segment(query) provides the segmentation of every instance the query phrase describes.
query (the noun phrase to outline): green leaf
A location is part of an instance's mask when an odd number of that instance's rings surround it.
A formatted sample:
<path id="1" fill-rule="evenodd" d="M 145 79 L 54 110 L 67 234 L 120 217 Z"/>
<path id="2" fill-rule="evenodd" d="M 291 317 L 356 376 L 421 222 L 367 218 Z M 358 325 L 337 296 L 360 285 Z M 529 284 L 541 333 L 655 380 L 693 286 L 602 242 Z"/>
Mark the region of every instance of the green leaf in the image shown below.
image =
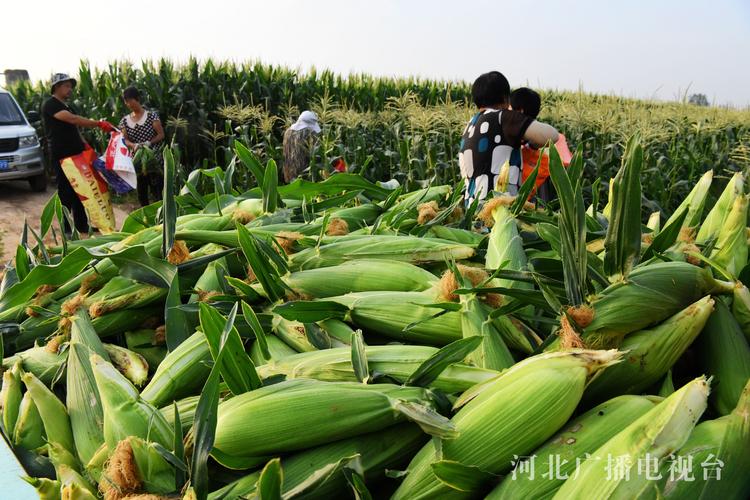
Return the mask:
<path id="1" fill-rule="evenodd" d="M 177 272 L 176 266 L 148 254 L 144 245 L 135 245 L 114 253 L 107 253 L 94 249 L 86 250 L 91 257 L 98 260 L 109 259 L 117 266 L 122 276 L 163 288 L 169 288 Z"/>
<path id="2" fill-rule="evenodd" d="M 85 249 L 79 248 L 74 250 L 55 265 L 38 265 L 32 268 L 24 280 L 15 284 L 6 290 L 0 298 L 0 311 L 24 304 L 31 299 L 38 288 L 43 285 L 60 286 L 78 275 L 91 260 L 89 255 Z"/>
<path id="3" fill-rule="evenodd" d="M 643 163 L 643 151 L 637 133 L 628 142 L 622 161 L 622 165 L 613 181 L 613 197 L 611 201 L 611 211 L 605 241 L 604 271 L 611 276 L 621 276 L 626 278 L 633 266 L 637 263 L 640 256 L 641 236 L 641 171 Z"/>
<path id="4" fill-rule="evenodd" d="M 428 434 L 443 439 L 453 439 L 458 436 L 458 432 L 455 427 L 452 421 L 426 406 L 418 403 L 402 401 L 396 401 L 394 405 L 394 409 L 402 414 L 407 418 L 420 426 L 421 429 Z"/>
<path id="5" fill-rule="evenodd" d="M 373 183 L 358 175 L 346 173 L 338 173 L 319 183 L 311 182 L 301 178 L 297 178 L 290 184 L 279 186 L 278 190 L 280 195 L 284 198 L 290 198 L 301 199 L 306 196 L 332 195 L 352 190 L 361 191 L 371 198 L 379 200 L 385 200 L 392 192 Z"/>
<path id="6" fill-rule="evenodd" d="M 350 456 L 344 457 L 335 462 L 328 463 L 316 470 L 296 486 L 292 489 L 284 493 L 283 497 L 285 500 L 299 497 L 305 493 L 312 493 L 320 486 L 324 484 L 330 479 L 336 475 L 339 471 L 346 470 L 352 462 L 358 460 L 360 456 L 358 454 Z"/>
<path id="7" fill-rule="evenodd" d="M 190 482 L 198 500 L 205 500 L 208 495 L 209 484 L 208 469 L 208 458 L 214 444 L 217 421 L 219 394 L 220 367 L 224 349 L 220 346 L 219 353 L 206 382 L 200 394 L 195 414 L 193 426 L 194 438 L 194 447 L 191 459 Z"/>
<path id="8" fill-rule="evenodd" d="M 174 244 L 175 238 L 177 212 L 177 206 L 175 200 L 174 185 L 175 187 L 175 164 L 174 157 L 170 148 L 165 148 L 163 152 L 164 164 L 164 181 L 162 207 L 161 212 L 163 225 L 162 238 L 162 255 L 165 259 Z"/>
<path id="9" fill-rule="evenodd" d="M 361 331 L 359 330 L 353 332 L 351 338 L 351 361 L 355 375 L 359 382 L 366 384 L 369 380 L 370 376 L 364 340 Z"/>
<path id="10" fill-rule="evenodd" d="M 221 374 L 229 389 L 235 396 L 257 388 L 262 385 L 253 363 L 245 350 L 242 340 L 234 325 L 239 304 L 235 303 L 227 319 L 214 308 L 204 303 L 199 303 L 199 315 L 201 328 L 205 335 L 215 362 L 220 363 L 217 361 L 221 339 L 227 337 L 224 356 L 220 364 Z"/>
<path id="11" fill-rule="evenodd" d="M 372 496 L 367 488 L 365 481 L 361 474 L 351 468 L 345 467 L 343 470 L 344 477 L 351 488 L 355 498 L 355 500 L 372 500 Z"/>
<path id="12" fill-rule="evenodd" d="M 320 301 L 293 301 L 278 305 L 273 308 L 273 312 L 288 320 L 297 321 L 304 323 L 312 323 L 329 319 L 343 319 L 349 311 L 348 307 L 342 304 L 336 302 L 319 300 Z"/>
<path id="13" fill-rule="evenodd" d="M 127 233 L 133 234 L 143 229 L 156 225 L 156 216 L 162 205 L 161 201 L 159 201 L 136 210 L 130 213 L 123 223 L 121 231 Z"/>
<path id="14" fill-rule="evenodd" d="M 240 160 L 252 173 L 256 180 L 257 186 L 262 186 L 264 179 L 264 169 L 256 157 L 245 145 L 238 141 L 234 141 L 234 146 L 235 152 Z"/>
<path id="15" fill-rule="evenodd" d="M 17 275 L 19 281 L 23 281 L 30 272 L 30 264 L 28 255 L 25 247 L 21 245 L 18 245 L 16 253 L 15 262 L 15 267 Z"/>
<path id="16" fill-rule="evenodd" d="M 176 274 L 171 283 L 165 302 L 164 311 L 166 334 L 166 344 L 170 352 L 177 348 L 181 343 L 189 337 L 192 333 L 188 328 L 188 323 L 184 313 L 180 307 L 182 304 L 180 292 L 179 278 Z"/>
<path id="17" fill-rule="evenodd" d="M 272 213 L 276 211 L 279 197 L 277 188 L 278 180 L 278 173 L 276 164 L 274 160 L 270 159 L 267 164 L 265 171 L 265 175 L 263 183 L 263 208 L 265 213 Z"/>
<path id="18" fill-rule="evenodd" d="M 183 438 L 183 431 L 178 408 L 176 400 L 173 404 L 174 414 L 174 444 L 173 442 L 174 456 L 183 463 L 185 463 L 185 458 Z M 179 468 L 175 468 L 175 479 L 178 490 L 182 488 L 186 481 L 185 471 Z"/>
<path id="19" fill-rule="evenodd" d="M 270 351 L 268 345 L 267 334 L 263 329 L 253 309 L 246 303 L 242 300 L 241 304 L 243 316 L 245 321 L 250 327 L 254 334 L 257 341 L 263 357 L 267 361 L 271 359 Z"/>
<path id="20" fill-rule="evenodd" d="M 540 153 L 536 166 L 531 174 L 523 183 L 518 192 L 516 198 L 510 208 L 511 213 L 515 216 L 518 216 L 523 211 L 525 203 L 528 199 L 534 189 L 536 180 L 538 176 L 539 169 L 543 155 Z"/>
<path id="21" fill-rule="evenodd" d="M 679 236 L 683 223 L 687 217 L 689 210 L 686 206 L 662 231 L 660 231 L 646 250 L 643 255 L 642 260 L 645 261 L 652 257 L 657 253 L 661 253 L 665 251 L 674 244 Z"/>
<path id="22" fill-rule="evenodd" d="M 282 495 L 283 473 L 279 458 L 274 458 L 267 463 L 261 472 L 257 485 L 257 494 L 259 500 L 282 500 Z"/>
<path id="23" fill-rule="evenodd" d="M 233 157 L 225 171 L 224 180 L 223 191 L 228 194 L 232 194 L 233 190 L 233 186 L 234 176 L 236 169 L 236 157 Z"/>
<path id="24" fill-rule="evenodd" d="M 549 150 L 549 158 L 550 176 L 560 198 L 560 210 L 558 216 L 558 222 L 561 241 L 560 254 L 563 266 L 567 299 L 570 304 L 577 305 L 583 303 L 586 293 L 586 284 L 587 262 L 585 212 L 580 183 L 576 178 L 575 187 L 571 180 L 570 174 L 582 171 L 577 166 L 583 162 L 580 152 L 576 153 L 569 168 L 570 172 L 566 172 L 556 148 L 552 147 Z"/>
<path id="25" fill-rule="evenodd" d="M 59 202 L 59 198 L 56 192 L 48 201 L 45 205 L 40 219 L 41 225 L 41 234 L 42 238 L 46 235 L 51 227 L 53 219 L 56 213 L 56 207 Z"/>
<path id="26" fill-rule="evenodd" d="M 461 362 L 481 344 L 482 340 L 482 336 L 473 336 L 457 340 L 443 347 L 423 362 L 420 365 L 406 380 L 405 385 L 425 387 L 429 386 L 446 368 L 452 364 Z"/>
<path id="27" fill-rule="evenodd" d="M 275 302 L 284 296 L 284 288 L 280 283 L 281 281 L 276 270 L 270 263 L 266 256 L 261 253 L 260 242 L 249 230 L 240 223 L 236 223 L 238 240 L 244 254 L 252 270 L 262 287 L 264 291 L 272 302 Z"/>
<path id="28" fill-rule="evenodd" d="M 487 485 L 497 481 L 499 476 L 483 471 L 478 466 L 468 466 L 455 461 L 445 460 L 441 460 L 431 464 L 430 467 L 437 478 L 444 484 L 455 490 L 468 493 L 481 490 Z"/>

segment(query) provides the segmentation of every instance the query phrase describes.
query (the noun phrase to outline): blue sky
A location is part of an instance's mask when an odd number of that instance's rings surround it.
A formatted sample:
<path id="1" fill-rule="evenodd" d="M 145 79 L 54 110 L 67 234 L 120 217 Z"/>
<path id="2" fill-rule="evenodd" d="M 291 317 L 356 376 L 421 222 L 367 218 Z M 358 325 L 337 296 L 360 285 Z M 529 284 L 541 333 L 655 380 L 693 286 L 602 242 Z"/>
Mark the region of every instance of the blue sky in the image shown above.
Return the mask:
<path id="1" fill-rule="evenodd" d="M 519 2 L 495 1 L 400 0 L 367 1 L 351 0 L 196 1 L 168 2 L 133 0 L 126 2 L 77 1 L 66 3 L 44 1 L 32 3 L 14 2 L 2 6 L 4 42 L 0 45 L 0 68 L 28 68 L 33 78 L 45 78 L 55 71 L 76 72 L 77 61 L 84 56 L 97 66 L 121 57 L 134 61 L 165 56 L 184 61 L 190 55 L 238 60 L 258 59 L 302 68 L 327 67 L 342 73 L 361 71 L 381 75 L 407 75 L 468 80 L 491 68 L 504 72 L 514 86 L 574 89 L 648 98 L 675 99 L 686 93 L 703 92 L 715 103 L 750 106 L 750 0 L 663 0 L 615 2 L 587 0 Z"/>

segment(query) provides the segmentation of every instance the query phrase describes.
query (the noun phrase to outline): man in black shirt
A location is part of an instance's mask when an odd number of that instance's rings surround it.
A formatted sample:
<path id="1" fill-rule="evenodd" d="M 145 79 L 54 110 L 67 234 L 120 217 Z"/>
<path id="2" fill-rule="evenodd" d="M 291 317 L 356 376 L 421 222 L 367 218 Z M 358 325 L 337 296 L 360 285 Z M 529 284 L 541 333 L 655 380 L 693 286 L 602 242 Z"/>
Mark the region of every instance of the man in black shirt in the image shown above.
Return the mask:
<path id="1" fill-rule="evenodd" d="M 521 183 L 521 165 L 520 147 L 524 140 L 538 147 L 543 146 L 549 141 L 556 142 L 558 138 L 558 131 L 553 127 L 535 120 L 509 108 L 510 87 L 507 79 L 500 72 L 492 71 L 477 78 L 472 87 L 472 99 L 479 110 L 468 123 L 463 133 L 459 149 L 459 166 L 465 185 L 464 199 L 468 207 L 477 197 L 481 203 L 491 191 L 496 190 L 515 196 Z"/>
<path id="2" fill-rule="evenodd" d="M 42 117 L 54 168 L 56 173 L 58 188 L 58 194 L 62 204 L 71 211 L 76 229 L 82 233 L 87 233 L 89 229 L 87 215 L 81 202 L 63 171 L 60 162 L 65 158 L 82 153 L 86 145 L 79 132 L 77 127 L 93 128 L 97 127 L 106 133 L 115 130 L 113 126 L 105 121 L 84 118 L 73 113 L 66 103 L 71 96 L 77 81 L 62 72 L 52 76 L 51 91 L 52 97 L 46 100 L 42 107 Z M 66 232 L 70 231 L 66 221 Z"/>

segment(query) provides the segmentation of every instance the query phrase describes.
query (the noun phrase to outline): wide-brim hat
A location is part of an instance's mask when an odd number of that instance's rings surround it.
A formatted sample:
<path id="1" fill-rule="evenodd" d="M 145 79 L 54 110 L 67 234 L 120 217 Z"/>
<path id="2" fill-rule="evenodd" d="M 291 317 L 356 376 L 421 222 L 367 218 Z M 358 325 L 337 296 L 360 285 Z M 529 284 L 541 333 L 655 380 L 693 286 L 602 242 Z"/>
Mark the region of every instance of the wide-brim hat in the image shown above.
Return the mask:
<path id="1" fill-rule="evenodd" d="M 57 73 L 52 76 L 51 83 L 51 92 L 54 92 L 55 87 L 59 84 L 70 81 L 74 89 L 77 84 L 77 80 L 64 73 Z"/>

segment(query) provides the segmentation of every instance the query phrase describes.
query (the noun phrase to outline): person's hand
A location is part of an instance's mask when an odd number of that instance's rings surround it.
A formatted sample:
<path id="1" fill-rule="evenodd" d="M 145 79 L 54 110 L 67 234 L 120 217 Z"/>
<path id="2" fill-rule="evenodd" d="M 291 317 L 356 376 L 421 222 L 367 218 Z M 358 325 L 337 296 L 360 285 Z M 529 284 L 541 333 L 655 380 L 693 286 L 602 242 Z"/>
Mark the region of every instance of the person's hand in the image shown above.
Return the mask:
<path id="1" fill-rule="evenodd" d="M 134 150 L 137 148 L 137 144 L 132 142 L 128 140 L 125 140 L 125 144 L 129 149 Z"/>
<path id="2" fill-rule="evenodd" d="M 116 129 L 112 124 L 105 120 L 99 120 L 97 123 L 97 127 L 101 130 L 106 133 L 109 133 L 117 130 Z"/>

